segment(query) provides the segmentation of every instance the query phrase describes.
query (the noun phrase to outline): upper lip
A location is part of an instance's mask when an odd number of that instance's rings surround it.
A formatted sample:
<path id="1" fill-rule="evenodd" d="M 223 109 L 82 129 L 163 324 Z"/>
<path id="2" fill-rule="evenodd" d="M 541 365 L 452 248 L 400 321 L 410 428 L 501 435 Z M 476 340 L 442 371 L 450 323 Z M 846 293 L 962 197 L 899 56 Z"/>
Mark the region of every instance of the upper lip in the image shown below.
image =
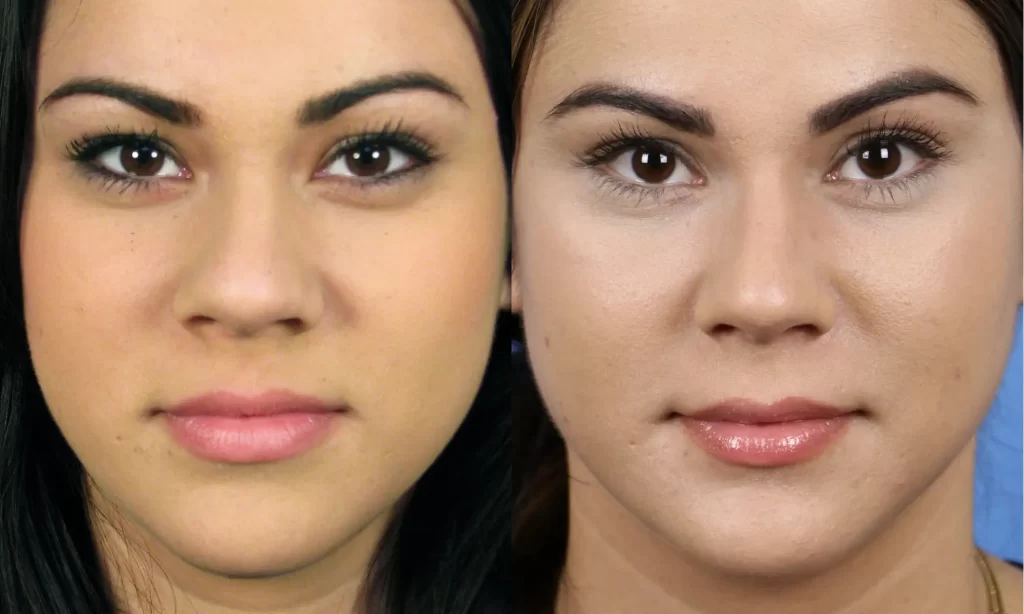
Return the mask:
<path id="1" fill-rule="evenodd" d="M 326 402 L 317 398 L 284 390 L 273 390 L 251 395 L 246 395 L 229 392 L 213 392 L 193 397 L 163 409 L 163 412 L 183 417 L 192 416 L 246 417 L 268 416 L 294 413 L 323 413 L 343 411 L 345 407 Z"/>
<path id="2" fill-rule="evenodd" d="M 835 418 L 853 411 L 802 397 L 788 397 L 776 402 L 768 404 L 746 399 L 730 399 L 687 414 L 688 417 L 706 421 L 730 422 L 744 424 L 769 424 L 791 422 L 806 420 Z"/>

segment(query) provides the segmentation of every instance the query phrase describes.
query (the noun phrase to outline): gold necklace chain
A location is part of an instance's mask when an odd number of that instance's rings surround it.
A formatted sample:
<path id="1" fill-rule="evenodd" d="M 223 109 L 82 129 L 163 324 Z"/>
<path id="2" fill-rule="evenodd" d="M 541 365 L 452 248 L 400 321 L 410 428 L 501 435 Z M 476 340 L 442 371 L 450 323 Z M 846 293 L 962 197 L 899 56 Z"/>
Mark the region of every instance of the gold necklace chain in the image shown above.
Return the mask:
<path id="1" fill-rule="evenodd" d="M 988 614 L 1005 614 L 1000 590 L 996 579 L 988 562 L 980 549 L 975 549 L 975 559 L 981 571 L 987 587 L 988 605 Z"/>

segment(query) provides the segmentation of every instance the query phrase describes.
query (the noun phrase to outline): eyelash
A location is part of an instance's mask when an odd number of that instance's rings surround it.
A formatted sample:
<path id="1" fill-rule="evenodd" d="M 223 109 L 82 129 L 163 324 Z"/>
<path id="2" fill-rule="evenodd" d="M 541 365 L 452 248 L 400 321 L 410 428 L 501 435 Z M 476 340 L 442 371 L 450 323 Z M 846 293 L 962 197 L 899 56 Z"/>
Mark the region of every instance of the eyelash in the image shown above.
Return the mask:
<path id="1" fill-rule="evenodd" d="M 875 189 L 895 202 L 895 191 L 908 192 L 919 182 L 927 177 L 937 163 L 949 160 L 952 156 L 946 138 L 938 129 L 913 117 L 903 117 L 891 123 L 884 115 L 880 123 L 873 127 L 869 124 L 865 130 L 855 136 L 843 149 L 843 155 L 831 165 L 828 175 L 835 173 L 848 158 L 855 157 L 863 147 L 884 139 L 911 148 L 927 163 L 904 176 L 889 180 L 850 182 L 863 184 L 864 198 L 869 199 Z M 655 136 L 638 126 L 627 126 L 620 124 L 615 130 L 601 137 L 597 144 L 578 159 L 576 166 L 598 172 L 602 188 L 611 189 L 617 196 L 637 198 L 638 207 L 647 198 L 660 199 L 672 192 L 678 193 L 692 189 L 695 185 L 647 185 L 617 178 L 599 168 L 614 160 L 625 152 L 640 147 L 654 147 L 676 156 L 678 161 L 697 175 L 702 175 L 698 165 L 679 145 Z"/>
<path id="2" fill-rule="evenodd" d="M 949 161 L 953 155 L 945 135 L 933 125 L 920 121 L 916 116 L 902 117 L 891 123 L 884 115 L 878 125 L 873 127 L 869 124 L 865 130 L 855 136 L 843 150 L 843 154 L 833 165 L 828 175 L 835 173 L 846 160 L 856 156 L 865 146 L 878 141 L 890 141 L 909 147 L 922 158 L 924 163 L 904 176 L 888 180 L 866 181 L 858 181 L 864 191 L 863 197 L 866 201 L 871 198 L 873 191 L 877 190 L 880 197 L 887 195 L 889 201 L 894 203 L 898 200 L 895 191 L 909 194 L 912 188 L 931 175 L 935 168 L 936 164 Z"/>
<path id="3" fill-rule="evenodd" d="M 641 147 L 654 147 L 662 149 L 677 157 L 680 162 L 696 172 L 696 164 L 678 145 L 657 137 L 638 126 L 630 126 L 619 124 L 613 131 L 601 137 L 597 144 L 578 159 L 576 166 L 598 172 L 601 186 L 622 197 L 636 197 L 638 207 L 647 198 L 661 198 L 670 191 L 677 191 L 691 186 L 663 185 L 647 185 L 618 179 L 605 172 L 601 171 L 600 167 L 612 161 L 626 151 Z"/>
<path id="4" fill-rule="evenodd" d="M 156 186 L 163 177 L 141 177 L 116 173 L 97 163 L 98 157 L 116 147 L 149 147 L 172 159 L 178 164 L 182 164 L 173 147 L 155 131 L 146 133 L 137 131 L 124 131 L 116 126 L 101 134 L 84 136 L 69 143 L 66 149 L 68 159 L 78 165 L 87 178 L 99 181 L 103 190 L 119 189 L 122 195 L 130 190 L 147 190 Z M 441 159 L 430 144 L 404 129 L 400 123 L 389 124 L 377 129 L 365 129 L 353 136 L 345 138 L 333 146 L 318 168 L 325 168 L 351 150 L 368 145 L 399 149 L 411 159 L 412 163 L 408 168 L 369 179 L 345 178 L 333 178 L 340 182 L 345 181 L 361 189 L 384 186 L 437 162 Z"/>

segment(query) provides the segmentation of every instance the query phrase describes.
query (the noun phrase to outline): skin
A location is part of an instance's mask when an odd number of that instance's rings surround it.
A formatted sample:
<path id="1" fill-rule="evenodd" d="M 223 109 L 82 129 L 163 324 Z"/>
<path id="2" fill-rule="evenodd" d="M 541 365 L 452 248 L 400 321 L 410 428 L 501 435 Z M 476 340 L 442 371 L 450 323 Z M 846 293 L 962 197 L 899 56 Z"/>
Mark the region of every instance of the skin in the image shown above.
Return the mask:
<path id="1" fill-rule="evenodd" d="M 777 3 L 678 1 L 570 0 L 561 3 L 530 65 L 522 91 L 515 184 L 515 304 L 523 313 L 531 362 L 548 409 L 567 444 L 570 472 L 570 541 L 560 612 L 845 613 L 985 612 L 984 585 L 972 557 L 971 488 L 974 436 L 1000 382 L 1021 297 L 1021 142 L 997 53 L 982 24 L 962 3 L 949 0 L 867 1 L 851 12 L 848 2 L 823 0 Z M 726 464 L 702 450 L 669 412 L 689 412 L 731 397 L 770 403 L 794 395 L 858 410 L 842 437 L 812 461 L 768 470 Z M 841 169 L 859 132 L 900 121 L 942 133 L 949 155 L 903 189 L 882 190 Z M 620 125 L 666 140 L 692 158 L 695 170 L 661 193 L 623 192 L 630 164 L 581 168 L 578 160 Z M 653 119 L 602 107 L 549 116 L 551 110 L 576 89 L 597 81 L 630 87 L 709 110 L 717 130 L 711 139 L 684 133 Z M 820 106 L 896 72 L 929 69 L 967 87 L 978 104 L 942 92 L 907 98 L 873 109 L 820 136 L 810 131 L 807 117 Z M 994 561 L 1009 612 L 1021 612 L 1019 572 Z"/>
<path id="2" fill-rule="evenodd" d="M 69 79 L 105 77 L 145 87 L 196 106 L 203 117 L 199 127 L 174 126 L 116 100 L 94 95 L 73 96 L 41 107 L 36 117 L 36 147 L 22 225 L 25 310 L 33 363 L 51 413 L 88 473 L 95 504 L 93 517 L 119 597 L 135 612 L 145 600 L 179 612 L 339 612 L 349 609 L 390 509 L 441 452 L 468 411 L 483 375 L 501 297 L 506 227 L 504 174 L 491 99 L 471 34 L 452 2 L 251 2 L 53 1 L 44 30 L 38 88 L 40 101 Z M 217 389 L 250 395 L 269 389 L 286 389 L 350 407 L 320 447 L 287 461 L 254 465 L 214 464 L 193 456 L 171 440 L 163 420 L 150 411 Z M 69 142 L 113 129 L 158 133 L 172 145 L 188 179 L 159 178 L 146 189 L 107 189 L 66 157 Z M 386 184 L 360 186 L 325 159 L 337 143 L 362 133 L 398 125 L 434 148 L 440 161 Z M 413 89 L 374 97 L 319 125 L 300 127 L 295 119 L 303 101 L 367 79 L 409 71 L 426 71 L 448 82 L 463 100 Z M 327 166 L 335 177 L 315 176 Z"/>

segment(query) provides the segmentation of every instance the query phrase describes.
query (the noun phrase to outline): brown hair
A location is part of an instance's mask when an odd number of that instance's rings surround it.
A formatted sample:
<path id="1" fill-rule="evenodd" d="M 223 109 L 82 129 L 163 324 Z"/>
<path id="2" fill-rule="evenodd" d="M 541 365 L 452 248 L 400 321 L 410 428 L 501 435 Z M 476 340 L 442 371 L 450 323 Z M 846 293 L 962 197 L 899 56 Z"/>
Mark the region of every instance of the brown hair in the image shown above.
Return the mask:
<path id="1" fill-rule="evenodd" d="M 515 359 L 516 383 L 513 392 L 513 487 L 514 493 L 513 522 L 513 569 L 516 612 L 553 614 L 564 566 L 568 535 L 568 473 L 565 444 L 546 411 L 532 375 L 526 355 L 521 354 Z M 1016 108 L 1017 128 L 1021 128 L 1022 108 L 1022 0 L 964 0 L 986 26 L 999 53 L 1008 89 Z M 514 110 L 518 120 L 519 98 L 529 67 L 557 8 L 558 0 L 513 0 L 512 47 L 512 67 L 515 86 Z M 519 340 L 525 339 L 520 328 Z"/>

